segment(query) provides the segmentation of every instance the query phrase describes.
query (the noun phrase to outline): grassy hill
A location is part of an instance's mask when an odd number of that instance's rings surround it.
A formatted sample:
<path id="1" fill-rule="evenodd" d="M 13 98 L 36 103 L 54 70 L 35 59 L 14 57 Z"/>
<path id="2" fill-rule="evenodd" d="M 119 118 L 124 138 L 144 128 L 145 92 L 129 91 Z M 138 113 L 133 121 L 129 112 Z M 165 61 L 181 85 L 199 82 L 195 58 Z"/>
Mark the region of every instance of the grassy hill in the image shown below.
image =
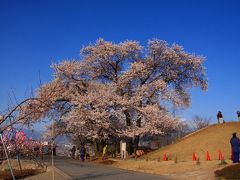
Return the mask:
<path id="1" fill-rule="evenodd" d="M 229 159 L 231 154 L 231 147 L 229 142 L 233 132 L 237 132 L 237 136 L 240 137 L 240 122 L 227 122 L 229 123 L 221 124 L 211 125 L 207 127 L 186 136 L 175 143 L 164 147 L 152 152 L 147 155 L 149 159 L 156 159 L 158 158 L 163 159 L 164 152 L 166 152 L 168 158 L 173 159 L 177 156 L 178 161 L 191 161 L 193 152 L 201 159 L 199 161 L 206 160 L 206 152 L 209 151 L 212 160 L 218 159 L 218 152 L 220 149 L 225 159 Z"/>

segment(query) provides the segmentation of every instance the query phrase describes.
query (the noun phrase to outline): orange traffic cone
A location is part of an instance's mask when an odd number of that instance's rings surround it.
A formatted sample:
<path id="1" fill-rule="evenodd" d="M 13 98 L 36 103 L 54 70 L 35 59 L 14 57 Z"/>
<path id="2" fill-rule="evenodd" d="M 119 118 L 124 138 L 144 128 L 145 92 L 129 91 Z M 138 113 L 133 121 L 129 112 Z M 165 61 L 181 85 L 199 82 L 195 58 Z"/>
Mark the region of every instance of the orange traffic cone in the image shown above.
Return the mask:
<path id="1" fill-rule="evenodd" d="M 196 161 L 197 159 L 195 152 L 193 152 L 192 159 L 192 161 Z"/>
<path id="2" fill-rule="evenodd" d="M 211 160 L 210 155 L 210 154 L 207 150 L 206 160 L 209 161 Z"/>
<path id="3" fill-rule="evenodd" d="M 167 156 L 165 151 L 163 159 L 165 161 L 167 161 Z"/>
<path id="4" fill-rule="evenodd" d="M 218 159 L 221 160 L 223 159 L 222 152 L 220 150 L 219 153 Z"/>

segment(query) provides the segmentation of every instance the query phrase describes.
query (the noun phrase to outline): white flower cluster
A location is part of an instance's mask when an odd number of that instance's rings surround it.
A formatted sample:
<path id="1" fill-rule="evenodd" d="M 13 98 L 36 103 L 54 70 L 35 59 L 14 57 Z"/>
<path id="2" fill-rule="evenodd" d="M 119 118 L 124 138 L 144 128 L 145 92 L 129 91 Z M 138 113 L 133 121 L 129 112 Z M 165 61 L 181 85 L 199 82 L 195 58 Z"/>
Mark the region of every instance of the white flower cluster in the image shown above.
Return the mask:
<path id="1" fill-rule="evenodd" d="M 184 51 L 181 46 L 174 44 L 170 46 L 164 41 L 156 39 L 149 41 L 147 51 L 135 41 L 126 41 L 116 44 L 99 39 L 95 44 L 91 44 L 81 49 L 81 61 L 73 60 L 72 61 L 66 60 L 59 64 L 53 64 L 55 72 L 53 81 L 40 87 L 37 91 L 37 97 L 42 101 L 32 101 L 22 109 L 22 115 L 34 110 L 36 114 L 31 114 L 30 118 L 36 120 L 45 116 L 49 115 L 50 112 L 59 114 L 59 121 L 63 126 L 56 126 L 58 133 L 70 132 L 79 136 L 83 136 L 89 138 L 105 138 L 109 136 L 132 136 L 146 134 L 162 134 L 175 129 L 179 122 L 178 118 L 172 116 L 164 105 L 167 101 L 175 107 L 186 107 L 190 105 L 190 96 L 188 92 L 189 88 L 194 86 L 198 86 L 204 90 L 208 89 L 205 72 L 203 65 L 203 57 L 190 54 Z"/>

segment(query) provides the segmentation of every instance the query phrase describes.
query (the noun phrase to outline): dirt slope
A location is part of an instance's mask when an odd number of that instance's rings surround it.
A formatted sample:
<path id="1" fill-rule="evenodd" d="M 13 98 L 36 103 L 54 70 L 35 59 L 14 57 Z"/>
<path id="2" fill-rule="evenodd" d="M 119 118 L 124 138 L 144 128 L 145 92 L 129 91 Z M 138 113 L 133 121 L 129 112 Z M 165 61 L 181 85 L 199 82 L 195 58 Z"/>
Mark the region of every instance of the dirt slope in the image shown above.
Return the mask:
<path id="1" fill-rule="evenodd" d="M 177 156 L 178 161 L 191 161 L 193 152 L 201 159 L 199 161 L 206 160 L 206 152 L 209 151 L 211 159 L 214 160 L 218 159 L 218 152 L 220 149 L 225 159 L 229 159 L 231 154 L 231 147 L 229 142 L 233 132 L 237 132 L 237 136 L 240 137 L 240 122 L 228 122 L 228 123 L 216 125 L 212 125 L 200 130 L 185 137 L 175 143 L 162 148 L 152 152 L 147 155 L 149 159 L 156 159 L 158 158 L 163 159 L 164 152 L 166 152 L 168 158 L 173 160 Z"/>

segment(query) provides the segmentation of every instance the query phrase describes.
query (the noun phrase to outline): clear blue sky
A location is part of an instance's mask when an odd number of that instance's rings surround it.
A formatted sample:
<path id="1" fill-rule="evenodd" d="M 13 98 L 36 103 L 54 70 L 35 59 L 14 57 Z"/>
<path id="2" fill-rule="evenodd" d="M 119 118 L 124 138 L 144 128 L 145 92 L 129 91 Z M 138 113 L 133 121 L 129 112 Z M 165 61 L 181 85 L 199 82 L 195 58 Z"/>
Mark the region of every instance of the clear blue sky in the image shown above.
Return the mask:
<path id="1" fill-rule="evenodd" d="M 49 82 L 52 78 L 52 71 L 50 67 L 51 63 L 55 61 L 58 62 L 66 58 L 79 58 L 79 51 L 82 46 L 94 41 L 100 37 L 110 41 L 118 42 L 128 39 L 140 41 L 141 45 L 146 45 L 147 40 L 153 38 L 157 38 L 165 40 L 170 43 L 176 42 L 183 46 L 186 51 L 202 55 L 207 57 L 205 64 L 209 81 L 209 88 L 208 92 L 204 93 L 196 89 L 191 91 L 192 97 L 192 106 L 185 111 L 181 111 L 181 115 L 188 119 L 196 114 L 207 117 L 212 117 L 215 121 L 217 111 L 221 110 L 225 119 L 228 120 L 236 119 L 236 112 L 240 107 L 240 85 L 239 81 L 240 73 L 240 1 L 236 0 L 201 0 L 197 1 L 175 0 L 108 0 L 80 0 L 76 1 L 70 0 L 33 0 L 27 1 L 0 0 L 0 60 L 1 64 L 0 77 L 0 111 L 6 108 L 9 101 L 9 95 L 13 90 L 19 100 L 23 99 L 28 91 L 37 87 L 39 83 L 39 71 L 42 82 Z"/>

